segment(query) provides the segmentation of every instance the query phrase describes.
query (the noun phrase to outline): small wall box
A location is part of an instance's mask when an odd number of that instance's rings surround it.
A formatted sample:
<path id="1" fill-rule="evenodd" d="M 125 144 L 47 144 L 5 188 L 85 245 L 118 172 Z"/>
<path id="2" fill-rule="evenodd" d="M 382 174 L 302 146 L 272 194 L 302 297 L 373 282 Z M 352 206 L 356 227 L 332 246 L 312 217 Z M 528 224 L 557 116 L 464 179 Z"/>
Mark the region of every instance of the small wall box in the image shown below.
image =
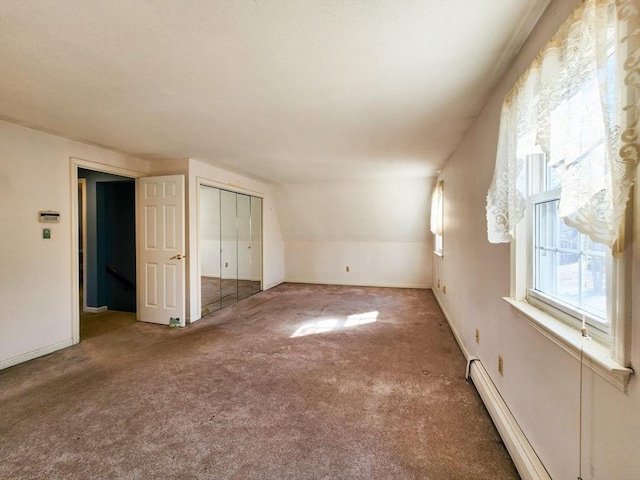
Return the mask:
<path id="1" fill-rule="evenodd" d="M 60 214 L 59 212 L 49 211 L 40 211 L 39 214 L 39 222 L 42 223 L 58 223 L 60 218 Z"/>

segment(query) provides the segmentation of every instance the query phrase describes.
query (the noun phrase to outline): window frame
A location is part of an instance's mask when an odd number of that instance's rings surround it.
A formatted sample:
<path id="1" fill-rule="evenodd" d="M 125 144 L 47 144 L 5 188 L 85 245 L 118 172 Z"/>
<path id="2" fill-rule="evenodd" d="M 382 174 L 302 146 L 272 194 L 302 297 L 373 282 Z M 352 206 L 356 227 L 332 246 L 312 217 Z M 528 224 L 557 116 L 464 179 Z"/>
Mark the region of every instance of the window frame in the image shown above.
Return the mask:
<path id="1" fill-rule="evenodd" d="M 571 316 L 547 303 L 541 301 L 529 295 L 529 286 L 533 284 L 533 257 L 534 235 L 532 202 L 526 198 L 527 207 L 524 219 L 516 225 L 510 251 L 510 296 L 502 298 L 510 305 L 538 331 L 578 359 L 584 360 L 586 366 L 622 391 L 626 393 L 631 375 L 633 371 L 630 367 L 631 299 L 632 250 L 629 236 L 621 240 L 627 244 L 622 256 L 618 258 L 611 256 L 611 276 L 607 271 L 607 288 L 612 294 L 607 296 L 607 307 L 610 324 L 610 335 L 601 335 L 593 328 L 588 328 L 588 338 L 583 337 L 581 331 L 581 322 L 576 322 L 575 316 Z M 635 189 L 632 189 L 625 216 L 626 232 L 631 232 Z"/>
<path id="2" fill-rule="evenodd" d="M 547 166 L 547 159 L 543 153 L 527 155 L 526 165 L 527 181 L 527 192 L 525 220 L 529 226 L 526 233 L 528 265 L 526 283 L 526 293 L 525 298 L 527 302 L 575 328 L 581 330 L 584 317 L 590 335 L 606 346 L 610 346 L 613 335 L 613 318 L 618 315 L 614 305 L 620 302 L 615 296 L 611 279 L 614 272 L 614 264 L 616 260 L 609 249 L 605 256 L 606 286 L 606 316 L 607 324 L 602 324 L 594 315 L 589 312 L 536 288 L 536 254 L 535 250 L 537 230 L 536 207 L 546 202 L 560 201 L 561 187 L 550 187 L 549 182 L 550 167 Z"/>

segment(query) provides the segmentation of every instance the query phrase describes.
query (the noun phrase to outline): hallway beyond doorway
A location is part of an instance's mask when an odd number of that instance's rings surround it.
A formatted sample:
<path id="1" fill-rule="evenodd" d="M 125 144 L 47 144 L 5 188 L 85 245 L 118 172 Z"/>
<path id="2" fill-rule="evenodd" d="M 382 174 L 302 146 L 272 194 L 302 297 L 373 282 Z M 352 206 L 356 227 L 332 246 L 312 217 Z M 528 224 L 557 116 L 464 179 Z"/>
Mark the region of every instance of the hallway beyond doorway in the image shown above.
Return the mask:
<path id="1" fill-rule="evenodd" d="M 83 303 L 83 289 L 81 284 L 79 289 L 80 297 L 80 341 L 82 341 L 99 336 L 124 328 L 137 322 L 136 316 L 136 312 L 125 312 L 110 310 L 95 313 L 83 311 L 82 305 Z"/>

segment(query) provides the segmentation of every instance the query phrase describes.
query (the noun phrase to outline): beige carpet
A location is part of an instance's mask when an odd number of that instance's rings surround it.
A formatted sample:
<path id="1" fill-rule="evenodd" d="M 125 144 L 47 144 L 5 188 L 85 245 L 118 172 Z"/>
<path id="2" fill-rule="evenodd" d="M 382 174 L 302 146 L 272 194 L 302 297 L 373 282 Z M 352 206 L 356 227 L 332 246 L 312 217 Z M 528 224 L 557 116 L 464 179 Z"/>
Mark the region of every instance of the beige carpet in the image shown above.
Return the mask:
<path id="1" fill-rule="evenodd" d="M 136 312 L 123 312 L 111 310 L 95 313 L 87 312 L 83 310 L 83 302 L 84 292 L 82 282 L 80 282 L 79 289 L 80 334 L 80 341 L 106 334 L 133 324 L 137 322 L 136 316 Z"/>
<path id="2" fill-rule="evenodd" d="M 80 322 L 80 340 L 84 341 L 91 338 L 109 333 L 136 323 L 136 312 L 130 312 L 108 311 L 97 313 L 93 313 L 83 312 L 81 307 Z"/>
<path id="3" fill-rule="evenodd" d="M 464 379 L 465 361 L 430 291 L 284 284 L 241 301 L 183 329 L 138 323 L 85 341 L 73 347 L 0 372 L 0 478 L 23 479 L 432 479 L 518 479 L 515 469 L 472 384 Z"/>

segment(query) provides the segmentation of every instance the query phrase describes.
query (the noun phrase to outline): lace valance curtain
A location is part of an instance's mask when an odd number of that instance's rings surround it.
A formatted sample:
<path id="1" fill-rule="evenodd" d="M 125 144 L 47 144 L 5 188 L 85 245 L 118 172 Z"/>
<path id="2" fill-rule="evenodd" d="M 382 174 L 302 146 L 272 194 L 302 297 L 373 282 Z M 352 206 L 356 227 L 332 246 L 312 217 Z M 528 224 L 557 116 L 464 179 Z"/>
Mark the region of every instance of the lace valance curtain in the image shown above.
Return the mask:
<path id="1" fill-rule="evenodd" d="M 568 225 L 589 236 L 593 241 L 614 247 L 623 221 L 625 208 L 637 170 L 640 136 L 640 2 L 636 0 L 586 0 L 581 2 L 504 99 L 502 110 L 495 173 L 487 198 L 488 240 L 493 243 L 511 242 L 516 224 L 524 217 L 527 196 L 526 161 L 528 155 L 542 152 L 560 180 L 561 186 L 559 214 Z"/>

